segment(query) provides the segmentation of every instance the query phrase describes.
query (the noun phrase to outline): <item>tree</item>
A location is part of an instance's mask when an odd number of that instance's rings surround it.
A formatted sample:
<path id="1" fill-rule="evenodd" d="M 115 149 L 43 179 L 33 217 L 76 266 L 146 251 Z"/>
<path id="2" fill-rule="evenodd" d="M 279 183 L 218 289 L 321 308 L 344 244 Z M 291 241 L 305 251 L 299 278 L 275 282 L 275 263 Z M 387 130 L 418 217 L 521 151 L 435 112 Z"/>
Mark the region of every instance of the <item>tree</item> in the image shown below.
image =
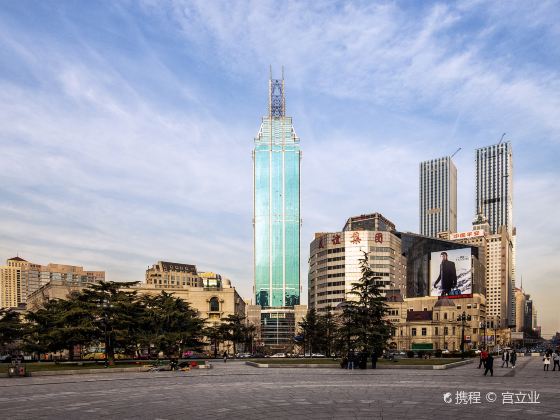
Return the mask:
<path id="1" fill-rule="evenodd" d="M 198 316 L 197 312 L 191 308 L 189 304 L 182 299 L 174 297 L 172 294 L 162 291 L 159 295 L 148 298 L 142 298 L 142 300 L 145 310 L 142 326 L 143 334 L 149 338 L 150 344 L 154 344 L 159 353 L 160 350 L 168 357 L 180 356 L 185 349 L 198 349 L 202 346 L 201 338 L 203 334 L 203 322 Z"/>
<path id="2" fill-rule="evenodd" d="M 76 345 L 86 346 L 95 338 L 95 314 L 81 301 L 79 292 L 74 292 L 66 299 L 56 299 L 48 301 L 42 309 L 28 314 L 27 318 L 30 322 L 30 334 L 28 348 L 33 351 L 43 352 L 68 350 L 70 360 L 74 360 L 74 349 Z"/>
<path id="3" fill-rule="evenodd" d="M 11 309 L 0 309 L 0 352 L 4 353 L 18 351 L 16 350 L 21 350 L 23 343 L 23 339 L 26 333 L 26 327 L 21 318 L 19 313 Z"/>
<path id="4" fill-rule="evenodd" d="M 380 353 L 384 347 L 390 335 L 390 323 L 384 319 L 387 310 L 387 306 L 379 285 L 380 278 L 375 276 L 369 265 L 367 253 L 364 251 L 364 258 L 360 260 L 360 264 L 362 276 L 358 282 L 352 284 L 350 295 L 355 297 L 355 300 L 347 300 L 341 316 L 341 324 L 339 342 L 345 350 L 360 350 L 368 353 L 373 352 Z"/>
<path id="5" fill-rule="evenodd" d="M 90 286 L 77 295 L 78 304 L 92 313 L 93 318 L 94 334 L 93 338 L 104 343 L 106 359 L 112 365 L 114 361 L 115 349 L 120 349 L 130 352 L 136 345 L 139 332 L 139 319 L 142 309 L 136 298 L 136 291 L 125 290 L 136 283 L 124 282 L 111 282 L 101 281 Z"/>
<path id="6" fill-rule="evenodd" d="M 310 355 L 318 351 L 324 341 L 324 332 L 323 328 L 324 324 L 321 320 L 321 317 L 317 315 L 315 309 L 309 309 L 306 315 L 299 324 L 303 334 L 303 343 L 304 357 L 308 349 Z"/>
<path id="7" fill-rule="evenodd" d="M 237 352 L 237 344 L 245 341 L 246 331 L 245 322 L 245 317 L 237 314 L 232 315 L 228 315 L 228 317 L 224 319 L 220 327 L 223 333 L 223 337 L 224 339 L 232 342 L 233 346 L 233 354 L 235 355 Z"/>

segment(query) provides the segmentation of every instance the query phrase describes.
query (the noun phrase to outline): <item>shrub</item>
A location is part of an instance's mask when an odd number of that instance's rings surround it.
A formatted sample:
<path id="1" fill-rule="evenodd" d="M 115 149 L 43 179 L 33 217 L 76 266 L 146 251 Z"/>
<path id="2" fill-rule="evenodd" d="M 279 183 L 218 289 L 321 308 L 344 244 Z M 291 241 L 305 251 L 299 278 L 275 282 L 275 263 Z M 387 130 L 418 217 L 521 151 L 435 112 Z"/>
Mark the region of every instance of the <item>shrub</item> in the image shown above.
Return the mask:
<path id="1" fill-rule="evenodd" d="M 441 349 L 437 349 L 435 352 L 435 357 L 440 358 L 442 357 L 442 351 Z"/>
<path id="2" fill-rule="evenodd" d="M 407 352 L 407 357 L 410 358 L 414 358 L 414 351 L 410 350 L 408 351 Z"/>

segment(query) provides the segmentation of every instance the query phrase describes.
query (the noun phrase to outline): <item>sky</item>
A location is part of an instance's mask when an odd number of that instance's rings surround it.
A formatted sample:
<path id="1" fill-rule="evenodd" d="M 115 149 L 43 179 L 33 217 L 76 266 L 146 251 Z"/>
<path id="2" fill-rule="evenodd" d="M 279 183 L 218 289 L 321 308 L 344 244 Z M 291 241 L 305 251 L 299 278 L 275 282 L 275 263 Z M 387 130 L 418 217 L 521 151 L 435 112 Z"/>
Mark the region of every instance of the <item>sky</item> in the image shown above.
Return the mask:
<path id="1" fill-rule="evenodd" d="M 284 65 L 287 115 L 291 116 L 303 150 L 301 176 L 302 234 L 301 269 L 304 301 L 307 294 L 307 263 L 313 232 L 341 230 L 347 217 L 378 211 L 396 224 L 398 231 L 419 231 L 419 162 L 453 154 L 458 171 L 458 231 L 470 230 L 475 213 L 475 148 L 497 143 L 502 136 L 512 143 L 514 158 L 514 223 L 517 228 L 517 280 L 533 298 L 544 334 L 560 330 L 560 316 L 556 306 L 560 296 L 560 188 L 560 6 L 556 1 L 359 2 L 313 1 L 68 1 L 46 2 L 22 0 L 0 4 L 0 259 L 20 256 L 32 262 L 72 264 L 105 271 L 110 281 L 143 281 L 146 268 L 160 260 L 195 264 L 199 270 L 218 272 L 229 278 L 244 298 L 252 297 L 253 270 L 252 217 L 252 147 L 267 105 L 269 69 L 279 78 Z"/>

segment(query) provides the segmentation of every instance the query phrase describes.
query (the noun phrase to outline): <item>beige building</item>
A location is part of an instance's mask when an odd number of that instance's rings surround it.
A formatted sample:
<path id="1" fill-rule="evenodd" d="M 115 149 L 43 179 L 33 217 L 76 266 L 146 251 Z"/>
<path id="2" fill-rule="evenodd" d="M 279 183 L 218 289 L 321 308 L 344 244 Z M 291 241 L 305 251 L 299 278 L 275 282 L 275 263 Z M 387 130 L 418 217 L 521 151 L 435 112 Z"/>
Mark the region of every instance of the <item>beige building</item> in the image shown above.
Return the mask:
<path id="1" fill-rule="evenodd" d="M 86 271 L 80 266 L 75 266 L 49 263 L 48 265 L 42 265 L 29 262 L 18 256 L 7 260 L 6 266 L 0 267 L 0 307 L 16 307 L 21 304 L 25 304 L 29 295 L 40 289 L 43 286 L 52 281 L 67 283 L 78 283 L 76 284 L 97 282 L 105 279 L 105 271 Z"/>
<path id="2" fill-rule="evenodd" d="M 388 313 L 385 318 L 391 322 L 393 333 L 388 345 L 395 350 L 439 350 L 459 351 L 461 346 L 462 322 L 457 319 L 460 315 L 470 316 L 470 320 L 465 322 L 465 350 L 478 348 L 485 343 L 489 344 L 484 336 L 485 330 L 481 328 L 484 324 L 486 306 L 484 296 L 480 294 L 475 294 L 471 297 L 454 299 L 433 297 L 404 298 L 398 293 L 387 295 Z"/>
<path id="3" fill-rule="evenodd" d="M 309 308 L 321 313 L 334 308 L 343 301 L 354 298 L 351 294 L 352 284 L 358 281 L 361 277 L 360 261 L 367 252 L 370 266 L 376 275 L 380 278 L 379 282 L 384 290 L 405 288 L 406 282 L 406 262 L 401 253 L 401 240 L 395 233 L 395 225 L 378 213 L 349 218 L 342 232 L 324 233 L 316 233 L 315 238 L 310 245 L 309 271 L 308 275 L 309 293 L 308 300 Z"/>
<path id="4" fill-rule="evenodd" d="M 513 277 L 513 240 L 508 230 L 504 227 L 499 228 L 496 234 L 490 234 L 490 226 L 487 219 L 479 213 L 473 223 L 473 231 L 455 233 L 443 232 L 439 234 L 440 238 L 472 245 L 477 245 L 484 252 L 486 265 L 485 269 L 487 310 L 487 319 L 492 328 L 495 324 L 499 328 L 513 327 L 516 323 L 515 284 Z"/>
<path id="5" fill-rule="evenodd" d="M 197 272 L 195 265 L 186 264 L 162 261 L 159 261 L 146 270 L 145 280 L 147 285 L 162 289 L 172 288 L 175 289 L 191 287 L 202 287 L 203 285 L 202 279 Z"/>

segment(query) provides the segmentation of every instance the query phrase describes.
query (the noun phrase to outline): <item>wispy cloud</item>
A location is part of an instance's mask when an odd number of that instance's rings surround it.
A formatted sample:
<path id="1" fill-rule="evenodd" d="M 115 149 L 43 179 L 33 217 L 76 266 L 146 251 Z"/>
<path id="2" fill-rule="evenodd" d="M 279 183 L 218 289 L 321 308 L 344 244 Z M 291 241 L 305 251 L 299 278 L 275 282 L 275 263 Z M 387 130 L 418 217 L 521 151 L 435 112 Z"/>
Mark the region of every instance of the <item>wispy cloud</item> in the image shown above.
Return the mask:
<path id="1" fill-rule="evenodd" d="M 560 80 L 558 76 L 560 12 L 554 2 L 523 3 L 477 2 L 399 4 L 394 2 L 271 2 L 146 1 L 77 9 L 70 2 L 33 11 L 13 3 L 0 12 L 0 177 L 0 252 L 7 257 L 18 250 L 31 260 L 68 262 L 107 270 L 111 279 L 142 280 L 145 267 L 160 258 L 189 262 L 230 276 L 246 297 L 252 294 L 252 177 L 250 149 L 266 104 L 267 65 L 286 67 L 288 106 L 305 153 L 302 168 L 302 283 L 306 283 L 308 244 L 314 232 L 340 229 L 348 216 L 379 210 L 404 230 L 417 230 L 418 163 L 422 160 L 453 153 L 458 147 L 460 226 L 467 229 L 474 214 L 473 148 L 494 143 L 505 130 L 515 146 L 515 217 L 519 233 L 519 272 L 537 304 L 549 308 L 549 279 L 560 274 L 547 257 L 560 249 L 560 224 L 551 216 L 558 204 L 556 186 L 560 172 L 554 158 L 560 151 Z M 558 319 L 541 309 L 546 330 L 558 329 Z M 539 242 L 546 231 L 546 248 Z"/>

